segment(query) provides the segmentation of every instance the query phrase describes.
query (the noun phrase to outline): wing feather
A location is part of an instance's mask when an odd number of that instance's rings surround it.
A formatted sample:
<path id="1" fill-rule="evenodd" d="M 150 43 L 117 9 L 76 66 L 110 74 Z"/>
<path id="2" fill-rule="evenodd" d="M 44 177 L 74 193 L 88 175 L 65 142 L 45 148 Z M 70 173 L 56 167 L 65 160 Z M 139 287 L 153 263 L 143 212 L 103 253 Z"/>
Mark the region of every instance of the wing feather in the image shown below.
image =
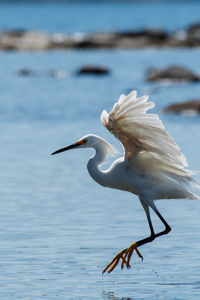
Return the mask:
<path id="1" fill-rule="evenodd" d="M 118 138 L 123 145 L 125 150 L 125 159 L 132 161 L 137 153 L 144 153 L 140 156 L 144 158 L 144 154 L 152 164 L 156 164 L 158 169 L 171 173 L 178 174 L 182 176 L 190 177 L 190 172 L 184 169 L 187 165 L 187 161 L 184 155 L 180 151 L 178 146 L 165 129 L 163 122 L 159 119 L 158 115 L 146 113 L 148 110 L 154 107 L 154 102 L 148 102 L 148 96 L 144 96 L 137 98 L 137 91 L 133 91 L 126 97 L 125 95 L 121 95 L 117 103 L 115 103 L 113 108 L 109 114 L 104 110 L 101 115 L 101 122 L 110 132 Z"/>

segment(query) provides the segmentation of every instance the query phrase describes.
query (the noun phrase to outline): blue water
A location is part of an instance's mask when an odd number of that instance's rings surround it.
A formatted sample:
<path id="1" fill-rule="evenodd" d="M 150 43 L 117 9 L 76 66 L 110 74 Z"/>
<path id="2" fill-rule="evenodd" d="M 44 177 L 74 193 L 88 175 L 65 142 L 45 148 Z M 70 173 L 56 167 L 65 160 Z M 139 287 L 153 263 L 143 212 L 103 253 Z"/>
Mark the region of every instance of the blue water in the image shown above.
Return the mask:
<path id="1" fill-rule="evenodd" d="M 153 111 L 159 115 L 187 158 L 191 169 L 200 170 L 199 148 L 200 142 L 200 117 L 184 117 L 163 115 L 162 110 L 168 104 L 198 97 L 200 93 L 200 84 L 163 85 L 145 83 L 145 72 L 150 66 L 163 67 L 176 63 L 191 68 L 195 73 L 200 73 L 200 49 L 145 49 L 141 50 L 74 51 L 32 52 L 0 52 L 0 125 L 1 130 L 0 149 L 1 165 L 0 180 L 1 184 L 0 237 L 0 294 L 2 299 L 24 299 L 28 300 L 49 299 L 71 299 L 75 300 L 92 299 L 102 300 L 169 299 L 200 299 L 200 223 L 199 219 L 200 201 L 168 200 L 157 202 L 158 208 L 172 228 L 172 232 L 141 248 L 144 259 L 143 263 L 134 254 L 132 260 L 133 269 L 121 271 L 119 267 L 109 275 L 101 275 L 102 270 L 118 251 L 128 246 L 133 242 L 148 235 L 149 231 L 145 215 L 137 197 L 127 193 L 103 188 L 98 185 L 89 177 L 86 167 L 87 160 L 93 152 L 89 150 L 72 151 L 52 157 L 50 153 L 77 140 L 81 136 L 91 132 L 102 136 L 121 150 L 120 145 L 99 122 L 100 113 L 104 109 L 109 110 L 121 93 L 126 93 L 137 87 L 139 94 L 148 93 L 157 106 Z M 9 7 L 9 27 L 4 21 L 4 28 L 13 27 L 18 23 L 20 27 L 42 29 L 50 32 L 56 30 L 56 22 L 39 17 L 36 25 L 32 13 L 28 19 L 18 19 L 20 8 L 24 13 L 29 6 L 31 12 L 35 9 L 40 9 L 42 16 L 44 7 L 47 14 L 56 16 L 60 20 L 64 20 L 65 10 L 60 10 L 61 4 L 35 4 L 20 4 L 21 6 L 1 4 L 0 11 Z M 86 76 L 77 78 L 75 70 L 88 63 L 106 65 L 111 71 L 110 75 L 101 77 Z M 69 7 L 77 7 L 80 15 L 80 9 L 88 7 L 98 15 L 99 7 L 106 8 L 108 4 L 80 4 L 70 3 Z M 66 72 L 66 78 L 52 78 L 47 73 L 53 69 L 60 69 Z M 31 77 L 19 77 L 17 71 L 22 68 L 30 68 L 36 72 Z M 188 7 L 192 9 L 195 4 L 191 1 L 179 6 L 186 16 Z M 154 214 L 152 218 L 157 231 L 163 227 Z M 106 29 L 106 17 L 95 25 Z M 83 20 L 81 30 L 93 30 Z M 69 31 L 81 29 L 73 21 Z M 129 14 L 128 8 L 131 3 L 120 6 Z M 140 11 L 150 6 L 141 2 Z M 176 19 L 170 26 L 178 27 Z M 170 3 L 162 5 L 169 8 L 174 4 Z M 161 3 L 157 4 L 162 15 Z M 59 18 L 55 12 L 57 8 L 60 13 Z M 60 25 L 60 30 L 66 31 L 65 27 Z M 123 27 L 129 26 L 125 19 Z M 196 11 L 199 5 L 196 1 Z M 195 177 L 200 180 L 199 174 Z"/>
<path id="2" fill-rule="evenodd" d="M 42 1 L 20 1 L 16 0 L 13 4 L 9 1 L 4 1 L 0 5 L 0 30 L 13 29 L 13 28 L 42 30 L 48 32 L 62 32 L 66 33 L 81 32 L 89 32 L 105 30 L 117 30 L 138 29 L 149 26 L 154 27 L 159 27 L 172 31 L 184 28 L 189 25 L 200 21 L 200 2 L 197 0 L 173 0 L 159 1 L 155 0 L 137 1 L 80 1 L 73 0 L 69 1 L 54 1 L 50 2 Z"/>

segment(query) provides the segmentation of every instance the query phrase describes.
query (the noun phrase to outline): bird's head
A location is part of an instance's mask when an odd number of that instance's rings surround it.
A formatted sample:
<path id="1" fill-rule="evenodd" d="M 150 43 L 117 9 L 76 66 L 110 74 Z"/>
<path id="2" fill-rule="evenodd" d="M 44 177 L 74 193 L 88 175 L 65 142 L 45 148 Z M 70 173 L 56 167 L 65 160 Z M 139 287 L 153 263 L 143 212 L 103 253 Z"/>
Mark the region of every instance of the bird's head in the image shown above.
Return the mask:
<path id="1" fill-rule="evenodd" d="M 118 152 L 113 146 L 108 143 L 103 139 L 95 135 L 90 134 L 83 137 L 76 142 L 66 147 L 60 149 L 52 153 L 52 155 L 60 153 L 71 149 L 88 148 L 93 148 L 97 149 L 99 147 L 103 147 L 106 152 L 112 156 L 117 154 Z"/>

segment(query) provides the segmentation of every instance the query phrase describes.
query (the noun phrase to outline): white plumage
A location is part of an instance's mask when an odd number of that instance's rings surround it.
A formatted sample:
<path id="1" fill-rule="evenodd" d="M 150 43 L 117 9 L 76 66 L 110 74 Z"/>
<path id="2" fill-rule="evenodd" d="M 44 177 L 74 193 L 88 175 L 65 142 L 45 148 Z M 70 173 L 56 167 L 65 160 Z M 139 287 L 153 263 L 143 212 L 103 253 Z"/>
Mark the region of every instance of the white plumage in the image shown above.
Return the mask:
<path id="1" fill-rule="evenodd" d="M 122 144 L 124 148 L 124 156 L 114 162 L 107 171 L 101 171 L 100 166 L 107 160 L 108 154 L 115 154 L 115 148 L 100 137 L 91 134 L 85 136 L 75 143 L 70 146 L 61 149 L 53 153 L 54 154 L 74 148 L 86 148 L 91 147 L 95 149 L 96 153 L 88 162 L 88 170 L 91 176 L 95 181 L 104 186 L 128 191 L 138 196 L 145 211 L 150 229 L 151 235 L 147 238 L 140 240 L 118 253 L 113 260 L 104 270 L 110 272 L 115 268 L 121 258 L 122 260 L 121 268 L 125 265 L 129 268 L 132 254 L 134 249 L 140 257 L 142 257 L 137 248 L 149 242 L 160 236 L 168 233 L 172 229 L 161 215 L 155 205 L 154 200 L 161 199 L 173 199 L 177 198 L 198 199 L 200 198 L 191 191 L 191 185 L 195 183 L 192 177 L 192 172 L 187 169 L 187 161 L 177 145 L 167 132 L 162 122 L 156 114 L 150 114 L 146 112 L 150 109 L 154 107 L 154 103 L 148 102 L 148 96 L 143 96 L 137 99 L 137 92 L 133 91 L 127 96 L 121 95 L 118 101 L 109 114 L 104 110 L 101 115 L 101 122 Z M 164 225 L 165 229 L 159 233 L 155 233 L 151 221 L 149 208 L 152 208 Z"/>
<path id="2" fill-rule="evenodd" d="M 104 110 L 101 116 L 101 121 L 103 125 L 121 141 L 124 146 L 127 157 L 133 155 L 135 151 L 147 151 L 155 159 L 162 164 L 166 162 L 166 165 L 172 167 L 172 165 L 177 168 L 181 169 L 188 165 L 185 156 L 180 152 L 178 147 L 174 141 L 166 131 L 162 122 L 156 114 L 148 114 L 146 113 L 149 109 L 154 107 L 154 103 L 150 102 L 147 102 L 149 96 L 144 96 L 136 99 L 137 92 L 133 90 L 127 97 L 122 95 L 109 114 Z M 187 175 L 188 171 L 186 171 Z"/>

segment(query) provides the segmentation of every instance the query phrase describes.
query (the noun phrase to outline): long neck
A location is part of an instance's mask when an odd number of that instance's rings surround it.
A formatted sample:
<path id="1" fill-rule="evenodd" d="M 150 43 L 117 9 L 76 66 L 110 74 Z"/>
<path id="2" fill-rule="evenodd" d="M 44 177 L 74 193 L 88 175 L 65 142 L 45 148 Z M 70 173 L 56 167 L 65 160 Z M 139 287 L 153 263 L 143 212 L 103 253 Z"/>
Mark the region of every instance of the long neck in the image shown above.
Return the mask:
<path id="1" fill-rule="evenodd" d="M 94 148 L 96 151 L 95 155 L 91 158 L 89 160 L 87 166 L 88 171 L 90 175 L 95 181 L 101 185 L 106 186 L 107 186 L 106 173 L 106 172 L 100 170 L 99 167 L 102 163 L 106 161 L 107 157 L 107 153 L 103 146 L 103 144 L 99 143 L 99 144 L 94 146 Z"/>

